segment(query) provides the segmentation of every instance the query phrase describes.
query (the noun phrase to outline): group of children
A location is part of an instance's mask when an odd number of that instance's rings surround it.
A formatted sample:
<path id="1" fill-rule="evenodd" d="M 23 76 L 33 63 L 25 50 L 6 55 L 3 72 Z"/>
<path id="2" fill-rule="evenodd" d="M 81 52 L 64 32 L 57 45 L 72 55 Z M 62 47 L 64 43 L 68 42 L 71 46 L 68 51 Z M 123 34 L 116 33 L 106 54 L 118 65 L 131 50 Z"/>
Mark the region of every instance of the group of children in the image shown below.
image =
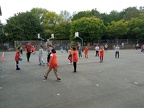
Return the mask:
<path id="1" fill-rule="evenodd" d="M 96 55 L 94 56 L 99 56 L 100 58 L 100 63 L 104 62 L 103 61 L 104 53 L 104 47 L 102 46 L 99 48 L 98 44 L 95 48 L 96 52 Z M 84 49 L 84 52 L 85 58 L 89 58 L 88 57 L 89 50 L 87 45 Z"/>
<path id="2" fill-rule="evenodd" d="M 20 70 L 19 65 L 19 61 L 23 60 L 22 59 L 22 56 L 21 56 L 23 53 L 22 46 L 20 45 L 18 45 L 15 56 L 16 66 L 16 70 Z M 29 62 L 30 57 L 31 53 L 35 54 L 35 46 L 32 46 L 28 43 L 30 42 L 28 42 L 25 47 L 26 51 L 27 62 L 28 61 Z M 38 56 L 39 58 L 39 65 L 43 65 L 42 64 L 44 65 L 45 63 L 43 59 L 43 47 L 40 45 Z"/>
<path id="3" fill-rule="evenodd" d="M 49 67 L 47 72 L 45 73 L 44 78 L 47 79 L 49 74 L 52 69 L 53 69 L 53 71 L 55 75 L 55 78 L 56 76 L 57 80 L 61 80 L 61 78 L 59 76 L 57 68 L 58 68 L 58 64 L 57 59 L 56 50 L 53 48 L 52 48 L 48 55 L 48 59 L 47 57 L 48 61 L 48 67 Z M 75 47 L 72 48 L 71 46 L 69 50 L 68 49 L 69 54 L 68 59 L 70 60 L 70 64 L 74 63 L 73 64 L 74 70 L 73 72 L 76 72 L 78 57 L 78 55 Z"/>
<path id="4" fill-rule="evenodd" d="M 58 64 L 57 59 L 56 50 L 51 46 L 49 46 L 48 49 L 47 59 L 48 71 L 45 73 L 44 78 L 47 79 L 48 75 L 53 68 L 53 70 L 55 75 L 57 79 L 57 80 L 61 80 L 59 76 L 57 68 L 58 68 Z M 78 56 L 79 58 L 78 53 L 75 47 L 70 47 L 68 51 L 69 55 L 68 56 L 69 62 L 70 60 L 69 64 L 72 64 L 73 62 L 74 71 L 72 72 L 77 72 L 76 70 L 77 68 Z M 103 46 L 99 46 L 101 47 L 99 48 L 98 44 L 95 48 L 96 52 L 96 55 L 94 56 L 99 56 L 100 60 L 100 64 L 101 63 L 103 62 L 104 54 L 104 48 Z M 43 52 L 43 47 L 44 46 L 40 45 L 38 55 L 39 61 L 39 65 L 46 65 L 45 61 L 44 63 L 43 55 L 44 51 Z M 18 47 L 15 55 L 16 66 L 16 70 L 20 70 L 19 66 L 20 56 L 21 58 L 20 49 L 22 48 Z M 88 46 L 86 46 L 83 51 L 84 51 L 85 58 L 88 58 L 88 55 L 89 51 Z M 116 50 L 115 55 L 116 59 L 118 57 L 119 59 L 119 47 L 117 46 L 116 45 L 115 50 Z"/>
<path id="5" fill-rule="evenodd" d="M 58 69 L 57 71 L 58 65 L 56 51 L 54 48 L 49 46 L 49 48 L 48 46 L 49 51 L 47 55 L 48 71 L 45 73 L 44 78 L 47 79 L 48 75 L 53 68 L 53 70 L 55 75 L 57 79 L 57 80 L 61 80 L 60 76 L 59 78 Z M 78 58 L 78 54 L 75 47 L 72 48 L 71 46 L 69 50 L 68 53 L 69 51 L 69 55 L 68 59 L 70 60 L 70 64 L 74 63 L 73 64 L 74 70 L 73 72 L 76 72 Z M 43 47 L 44 46 L 40 45 L 38 53 L 39 63 L 39 65 L 45 65 L 46 63 L 44 61 L 43 56 L 44 50 L 43 52 Z M 20 47 L 18 47 L 15 55 L 16 66 L 16 70 L 20 70 L 19 65 L 20 58 L 21 56 L 20 51 Z M 28 51 L 31 52 L 33 51 Z"/>

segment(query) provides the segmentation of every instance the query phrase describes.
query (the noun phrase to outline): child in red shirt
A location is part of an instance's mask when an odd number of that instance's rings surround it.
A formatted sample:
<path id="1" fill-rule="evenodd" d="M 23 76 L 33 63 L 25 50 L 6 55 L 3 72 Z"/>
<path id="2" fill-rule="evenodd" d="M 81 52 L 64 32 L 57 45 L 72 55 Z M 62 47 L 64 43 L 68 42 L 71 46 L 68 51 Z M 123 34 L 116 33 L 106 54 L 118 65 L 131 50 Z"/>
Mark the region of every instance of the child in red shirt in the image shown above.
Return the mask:
<path id="1" fill-rule="evenodd" d="M 88 58 L 88 48 L 87 45 L 84 49 L 85 58 Z"/>
<path id="2" fill-rule="evenodd" d="M 31 46 L 29 42 L 27 42 L 27 45 L 25 47 L 27 60 L 29 62 L 30 57 L 31 53 Z"/>
<path id="3" fill-rule="evenodd" d="M 18 47 L 18 48 L 15 55 L 16 66 L 16 70 L 20 70 L 19 66 L 20 54 L 20 47 Z"/>
<path id="4" fill-rule="evenodd" d="M 99 51 L 100 63 L 103 62 L 104 53 L 104 49 L 103 46 L 101 46 Z"/>

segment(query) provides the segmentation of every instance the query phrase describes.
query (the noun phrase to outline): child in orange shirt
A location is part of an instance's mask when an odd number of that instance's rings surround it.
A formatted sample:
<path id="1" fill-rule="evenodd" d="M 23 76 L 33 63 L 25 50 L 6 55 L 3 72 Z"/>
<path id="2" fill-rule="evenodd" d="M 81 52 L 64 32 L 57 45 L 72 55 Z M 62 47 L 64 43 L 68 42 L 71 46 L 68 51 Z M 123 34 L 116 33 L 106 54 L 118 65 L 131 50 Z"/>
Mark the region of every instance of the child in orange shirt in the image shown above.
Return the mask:
<path id="1" fill-rule="evenodd" d="M 77 65 L 78 59 L 78 54 L 75 47 L 73 47 L 72 58 L 74 70 L 73 72 L 76 72 Z"/>
<path id="2" fill-rule="evenodd" d="M 104 53 L 104 49 L 103 46 L 101 46 L 99 51 L 100 63 L 103 62 Z"/>
<path id="3" fill-rule="evenodd" d="M 31 48 L 33 54 L 35 54 L 35 47 L 34 44 Z"/>
<path id="4" fill-rule="evenodd" d="M 49 64 L 49 68 L 47 72 L 45 73 L 44 78 L 47 79 L 48 75 L 53 68 L 53 70 L 55 75 L 57 79 L 58 80 L 62 80 L 60 78 L 57 70 L 58 66 L 57 57 L 55 49 L 52 49 L 51 51 Z"/>
<path id="5" fill-rule="evenodd" d="M 88 58 L 88 48 L 87 45 L 84 49 L 85 58 Z"/>
<path id="6" fill-rule="evenodd" d="M 16 66 L 16 70 L 20 70 L 19 66 L 20 54 L 20 47 L 18 47 L 15 55 Z"/>

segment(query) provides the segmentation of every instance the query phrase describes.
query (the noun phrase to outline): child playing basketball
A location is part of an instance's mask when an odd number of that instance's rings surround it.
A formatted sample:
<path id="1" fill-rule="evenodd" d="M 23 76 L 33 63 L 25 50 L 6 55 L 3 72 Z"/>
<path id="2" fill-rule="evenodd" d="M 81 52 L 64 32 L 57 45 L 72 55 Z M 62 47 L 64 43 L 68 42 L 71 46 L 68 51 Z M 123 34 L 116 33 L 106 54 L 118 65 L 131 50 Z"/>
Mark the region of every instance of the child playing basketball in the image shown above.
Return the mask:
<path id="1" fill-rule="evenodd" d="M 16 70 L 20 70 L 19 66 L 20 54 L 20 47 L 18 47 L 15 55 L 16 66 Z"/>

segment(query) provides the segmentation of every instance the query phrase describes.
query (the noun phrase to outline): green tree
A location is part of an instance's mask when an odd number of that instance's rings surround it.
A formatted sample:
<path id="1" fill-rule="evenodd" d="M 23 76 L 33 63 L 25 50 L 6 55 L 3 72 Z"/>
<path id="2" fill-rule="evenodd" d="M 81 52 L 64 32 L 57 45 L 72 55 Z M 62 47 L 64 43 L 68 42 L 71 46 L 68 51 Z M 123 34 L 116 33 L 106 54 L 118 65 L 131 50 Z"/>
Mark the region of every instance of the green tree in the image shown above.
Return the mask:
<path id="1" fill-rule="evenodd" d="M 94 42 L 96 40 L 102 39 L 100 38 L 103 36 L 104 32 L 106 29 L 105 24 L 104 26 L 103 21 L 98 18 L 92 17 L 88 18 L 84 17 L 82 18 L 71 22 L 71 27 L 70 31 L 71 33 L 71 37 L 69 38 L 74 39 L 75 32 L 79 32 L 80 37 L 83 38 L 84 41 L 90 42 Z"/>
<path id="2" fill-rule="evenodd" d="M 58 36 L 57 39 L 69 39 L 70 33 L 70 29 L 71 17 L 70 13 L 65 10 L 66 11 L 61 11 L 60 15 L 62 18 L 62 19 L 59 24 L 58 23 L 55 27 L 55 31 Z"/>
<path id="3" fill-rule="evenodd" d="M 2 43 L 6 41 L 3 28 L 4 26 L 4 25 L 0 23 L 0 43 Z"/>
<path id="4" fill-rule="evenodd" d="M 73 15 L 72 20 L 73 21 L 79 19 L 83 17 L 93 17 L 100 18 L 101 16 L 99 12 L 98 13 L 97 9 L 94 9 L 86 11 L 81 11 Z"/>
<path id="5" fill-rule="evenodd" d="M 131 37 L 131 38 L 136 39 L 140 39 L 144 38 L 144 17 L 141 16 L 144 16 L 144 14 L 141 14 L 139 17 L 141 18 L 132 18 L 130 21 L 129 19 L 128 26 L 130 29 L 128 33 Z"/>
<path id="6" fill-rule="evenodd" d="M 117 40 L 117 39 L 126 34 L 127 34 L 127 33 L 129 29 L 127 26 L 128 22 L 123 20 L 119 20 L 121 21 L 112 21 L 112 22 L 108 24 L 107 28 L 107 32 L 109 36 L 109 37 L 114 38 Z"/>
<path id="7" fill-rule="evenodd" d="M 105 13 L 101 14 L 101 18 L 106 26 L 109 24 L 107 23 L 110 23 L 112 21 L 118 21 L 124 18 L 122 17 L 124 16 L 120 16 L 122 15 L 118 12 L 114 10 L 112 11 L 108 14 Z"/>
<path id="8" fill-rule="evenodd" d="M 67 23 L 69 20 L 69 13 L 66 11 L 61 11 L 61 14 L 59 15 L 54 12 L 49 11 L 45 9 L 39 8 L 34 8 L 30 11 L 39 19 L 41 26 L 43 27 L 43 31 L 44 32 L 40 33 L 43 38 L 47 39 L 51 37 L 51 34 L 54 34 L 56 40 L 57 39 L 61 39 L 66 38 L 65 34 L 67 34 L 67 31 L 66 33 L 65 28 L 69 28 L 67 27 Z"/>
<path id="9" fill-rule="evenodd" d="M 42 30 L 39 20 L 30 12 L 25 12 L 27 13 L 20 13 L 16 14 L 12 17 L 9 18 L 6 25 L 4 29 L 6 34 L 7 33 L 8 33 L 7 40 L 8 41 L 12 42 L 12 43 L 16 40 L 35 40 L 35 35 L 36 37 L 37 33 L 41 32 Z"/>
<path id="10" fill-rule="evenodd" d="M 122 13 L 119 14 L 123 15 L 123 19 L 126 20 L 130 20 L 131 18 L 135 18 L 139 16 L 140 12 L 136 7 L 129 7 L 127 8 L 120 12 Z"/>

